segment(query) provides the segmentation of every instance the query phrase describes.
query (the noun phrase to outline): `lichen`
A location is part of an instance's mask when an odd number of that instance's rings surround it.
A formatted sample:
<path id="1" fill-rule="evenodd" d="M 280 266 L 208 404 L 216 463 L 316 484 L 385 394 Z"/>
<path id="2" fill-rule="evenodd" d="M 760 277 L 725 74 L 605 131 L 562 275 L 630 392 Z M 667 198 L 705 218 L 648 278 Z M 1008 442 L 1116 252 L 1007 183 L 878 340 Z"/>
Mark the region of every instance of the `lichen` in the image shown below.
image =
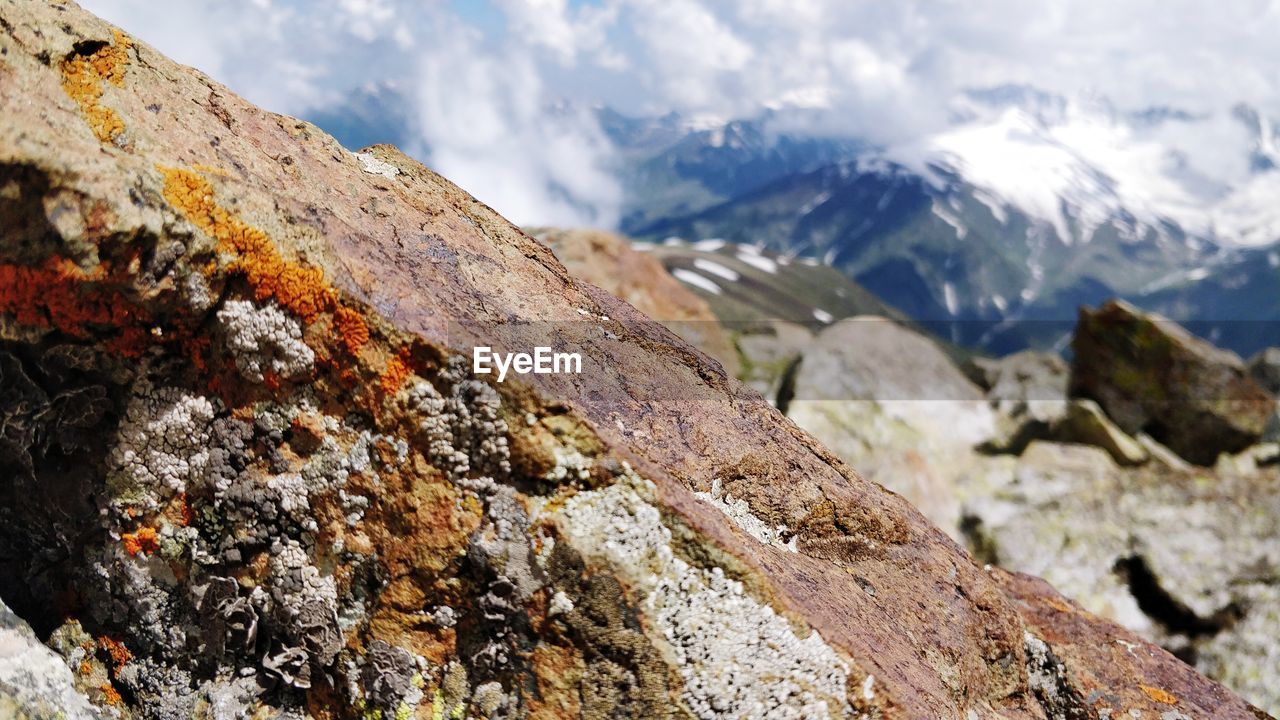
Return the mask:
<path id="1" fill-rule="evenodd" d="M 723 491 L 719 479 L 714 479 L 710 492 L 696 492 L 696 496 L 720 510 L 739 527 L 761 543 L 798 553 L 797 540 L 794 536 L 784 542 L 788 530 L 785 525 L 771 526 L 752 513 L 750 506 L 745 500 L 735 498 Z"/>
<path id="2" fill-rule="evenodd" d="M 567 499 L 560 513 L 563 532 L 584 554 L 596 556 L 629 581 L 649 619 L 653 639 L 668 646 L 684 683 L 683 700 L 698 718 L 764 717 L 787 718 L 843 717 L 849 709 L 845 691 L 850 667 L 814 631 L 802 640 L 774 609 L 750 597 L 741 583 L 726 576 L 720 567 L 697 567 L 674 553 L 671 534 L 658 509 L 645 498 L 653 495 L 655 488 L 628 469 L 625 477 L 604 489 L 580 492 Z"/>
<path id="3" fill-rule="evenodd" d="M 62 76 L 62 88 L 79 106 L 88 124 L 100 142 L 109 143 L 116 141 L 125 130 L 125 125 L 115 110 L 102 104 L 104 82 L 119 87 L 123 85 L 132 40 L 117 29 L 114 34 L 114 44 L 102 43 L 87 55 L 77 51 L 66 57 L 60 65 Z"/>
<path id="4" fill-rule="evenodd" d="M 117 486 L 132 504 L 153 511 L 175 494 L 184 493 L 189 485 L 202 480 L 209 464 L 213 422 L 216 412 L 213 402 L 206 397 L 192 394 L 176 387 L 154 387 L 145 378 L 134 391 L 117 434 L 117 442 L 110 455 L 109 462 Z"/>
<path id="5" fill-rule="evenodd" d="M 225 337 L 226 346 L 233 356 L 236 366 L 244 377 L 258 383 L 264 382 L 268 373 L 280 378 L 291 379 L 310 373 L 315 361 L 315 353 L 302 339 L 302 329 L 299 321 L 286 315 L 273 301 L 260 306 L 245 300 L 228 300 L 215 315 Z"/>

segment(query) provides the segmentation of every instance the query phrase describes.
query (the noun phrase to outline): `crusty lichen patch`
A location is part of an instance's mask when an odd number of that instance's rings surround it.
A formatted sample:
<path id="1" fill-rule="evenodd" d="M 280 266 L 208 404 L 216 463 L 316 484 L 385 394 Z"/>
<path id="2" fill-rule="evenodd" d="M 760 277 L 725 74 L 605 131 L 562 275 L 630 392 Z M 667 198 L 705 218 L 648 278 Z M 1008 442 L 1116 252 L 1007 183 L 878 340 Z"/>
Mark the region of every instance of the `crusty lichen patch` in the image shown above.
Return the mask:
<path id="1" fill-rule="evenodd" d="M 675 554 L 671 534 L 658 508 L 649 501 L 655 487 L 628 470 L 625 478 L 604 489 L 581 492 L 567 499 L 559 513 L 564 535 L 585 554 L 602 561 L 628 581 L 644 609 L 656 641 L 667 647 L 684 683 L 682 699 L 695 716 L 707 719 L 749 717 L 790 718 L 844 717 L 850 710 L 846 687 L 850 671 L 848 664 L 814 631 L 800 639 L 785 618 L 747 594 L 741 582 L 728 578 L 720 567 L 700 568 Z"/>
<path id="2" fill-rule="evenodd" d="M 104 82 L 117 87 L 123 86 L 132 40 L 121 31 L 115 30 L 113 44 L 101 44 L 86 54 L 77 50 L 65 58 L 60 65 L 63 89 L 79 106 L 95 136 L 103 143 L 115 142 L 125 131 L 124 123 L 115 110 L 102 104 Z"/>

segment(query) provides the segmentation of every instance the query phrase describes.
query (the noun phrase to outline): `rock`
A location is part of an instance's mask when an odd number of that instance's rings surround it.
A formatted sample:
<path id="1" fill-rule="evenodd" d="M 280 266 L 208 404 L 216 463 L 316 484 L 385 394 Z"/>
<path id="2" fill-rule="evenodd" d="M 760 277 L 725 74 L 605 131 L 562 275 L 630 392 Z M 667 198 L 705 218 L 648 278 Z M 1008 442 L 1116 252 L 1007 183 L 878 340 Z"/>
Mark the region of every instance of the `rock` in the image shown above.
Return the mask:
<path id="1" fill-rule="evenodd" d="M 63 658 L 40 642 L 30 627 L 0 601 L 0 717 L 22 720 L 99 720 L 107 716 L 90 704 L 89 700 L 76 689 L 73 675 Z"/>
<path id="2" fill-rule="evenodd" d="M 1227 473 L 1210 476 L 1205 468 L 1190 467 L 1186 472 L 1152 462 L 1136 468 L 1120 468 L 1101 448 L 1034 441 L 1017 461 L 1012 473 L 979 495 L 967 498 L 964 511 L 971 520 L 973 536 L 1003 568 L 1038 575 L 1077 603 L 1039 612 L 1047 623 L 1061 627 L 1082 623 L 1083 610 L 1111 619 L 1175 652 L 1200 669 L 1226 681 L 1273 714 L 1280 706 L 1274 658 L 1280 644 L 1280 583 L 1276 571 L 1274 516 L 1280 511 L 1280 473 L 1273 466 L 1245 474 Z M 1148 657 L 1146 653 L 1121 651 L 1116 656 L 1131 661 Z M 1155 685 L 1177 697 L 1178 691 Z M 1116 635 L 1130 644 L 1132 637 Z"/>
<path id="3" fill-rule="evenodd" d="M 794 400 L 786 407 L 789 416 L 862 474 L 907 498 L 942 528 L 956 528 L 960 519 L 955 483 L 971 462 L 973 446 L 994 434 L 996 416 L 979 390 L 935 343 L 928 338 L 893 321 L 866 315 L 834 324 L 822 332 L 803 357 L 796 375 Z"/>
<path id="4" fill-rule="evenodd" d="M 739 323 L 736 328 L 735 344 L 742 361 L 738 376 L 743 382 L 784 410 L 794 395 L 795 373 L 802 356 L 811 346 L 815 336 L 810 330 L 801 325 L 784 321 L 764 321 L 757 323 Z"/>
<path id="5" fill-rule="evenodd" d="M 1094 399 L 1120 428 L 1132 435 L 1143 431 L 1192 463 L 1210 466 L 1221 452 L 1235 453 L 1260 439 L 1268 416 L 1275 410 L 1275 400 L 1246 372 L 1243 362 L 1233 353 L 1213 347 L 1168 320 L 1142 312 L 1124 302 L 1112 301 L 1095 310 L 1082 309 L 1072 346 L 1074 354 L 1070 384 L 1072 395 Z"/>
<path id="6" fill-rule="evenodd" d="M 1152 459 L 1164 466 L 1180 472 L 1191 472 L 1193 467 L 1180 457 L 1145 433 L 1138 433 L 1134 438 L 1147 452 Z"/>
<path id="7" fill-rule="evenodd" d="M 1040 620 L 1063 600 L 1045 588 L 1029 593 L 982 569 L 901 498 L 864 479 L 687 343 L 602 290 L 573 278 L 547 249 L 459 189 L 389 146 L 351 153 L 309 124 L 263 111 L 74 6 L 4 0 L 0 15 L 0 357 L 4 435 L 0 481 L 0 593 L 19 615 L 85 654 L 102 698 L 118 697 L 123 713 L 146 717 L 430 717 L 892 717 L 1031 718 L 1092 713 L 1092 697 L 1121 697 L 1129 710 L 1155 718 L 1171 706 L 1193 717 L 1254 718 L 1247 703 L 1138 640 L 1141 661 L 1116 660 L 1115 627 L 1084 614 L 1067 627 Z M 581 353 L 583 371 L 496 378 L 471 366 L 471 349 L 485 344 L 506 352 L 544 346 Z M 444 628 L 435 609 L 448 606 L 457 621 Z"/>
<path id="8" fill-rule="evenodd" d="M 1063 442 L 1078 443 L 1095 446 L 1104 450 L 1120 465 L 1140 465 L 1150 458 L 1148 451 L 1138 442 L 1127 435 L 1106 417 L 1095 402 L 1085 399 L 1076 399 L 1071 402 L 1064 417 L 1053 425 L 1049 434 L 1053 439 Z"/>
<path id="9" fill-rule="evenodd" d="M 977 357 L 970 359 L 965 365 L 966 374 L 985 390 L 987 398 L 1002 412 L 1011 415 L 1025 415 L 1045 422 L 1057 419 L 1065 410 L 1070 369 L 1060 355 L 1027 350 L 997 359 Z"/>
<path id="10" fill-rule="evenodd" d="M 739 359 L 733 344 L 707 303 L 670 275 L 661 262 L 650 254 L 633 250 L 625 238 L 605 231 L 534 228 L 529 231 L 539 240 L 547 244 L 574 277 L 597 286 L 630 304 L 641 312 L 663 324 L 682 338 L 720 362 L 729 374 L 738 375 Z"/>
<path id="11" fill-rule="evenodd" d="M 1280 394 L 1280 348 L 1273 347 L 1262 350 L 1249 359 L 1247 364 L 1250 375 L 1268 392 L 1274 395 Z"/>

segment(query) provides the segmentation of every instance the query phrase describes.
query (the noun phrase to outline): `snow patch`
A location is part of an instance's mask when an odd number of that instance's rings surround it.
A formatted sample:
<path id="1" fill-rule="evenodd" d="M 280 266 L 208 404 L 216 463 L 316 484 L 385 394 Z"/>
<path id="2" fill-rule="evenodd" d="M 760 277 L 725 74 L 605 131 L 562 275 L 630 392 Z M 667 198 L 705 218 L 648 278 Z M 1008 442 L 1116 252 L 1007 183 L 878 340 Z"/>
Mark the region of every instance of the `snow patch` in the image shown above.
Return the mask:
<path id="1" fill-rule="evenodd" d="M 676 268 L 671 271 L 672 276 L 684 283 L 716 295 L 722 294 L 723 289 L 713 281 L 693 271 L 682 268 Z"/>
<path id="2" fill-rule="evenodd" d="M 776 274 L 778 271 L 778 265 L 775 261 L 760 254 L 757 252 L 740 252 L 736 255 L 738 260 L 769 274 Z"/>
<path id="3" fill-rule="evenodd" d="M 725 266 L 715 262 L 701 258 L 697 258 L 693 262 L 694 267 L 699 270 L 732 282 L 737 282 L 741 277 L 739 273 Z"/>

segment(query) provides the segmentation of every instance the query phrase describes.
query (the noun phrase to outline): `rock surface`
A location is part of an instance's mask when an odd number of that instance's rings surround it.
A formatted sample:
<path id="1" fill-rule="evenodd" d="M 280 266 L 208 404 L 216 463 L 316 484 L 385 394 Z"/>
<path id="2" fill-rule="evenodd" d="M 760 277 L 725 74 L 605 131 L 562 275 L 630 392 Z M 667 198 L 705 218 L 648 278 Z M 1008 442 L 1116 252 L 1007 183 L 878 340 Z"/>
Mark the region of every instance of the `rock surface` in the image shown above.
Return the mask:
<path id="1" fill-rule="evenodd" d="M 1082 309 L 1072 345 L 1074 356 L 1071 377 L 1071 394 L 1096 400 L 1119 427 L 1131 435 L 1143 431 L 1192 463 L 1212 465 L 1220 452 L 1236 453 L 1260 439 L 1276 401 L 1249 374 L 1239 356 L 1214 347 L 1174 323 L 1140 311 L 1124 302 L 1112 301 L 1095 310 Z"/>
<path id="2" fill-rule="evenodd" d="M 265 112 L 70 4 L 0 1 L 0 313 L 4 466 L 17 469 L 0 478 L 0 594 L 68 657 L 89 698 L 114 717 L 477 718 L 1148 717 L 1251 718 L 1257 711 L 1168 654 L 1080 611 L 1066 621 L 1052 613 L 1068 603 L 1032 580 L 983 570 L 902 499 L 865 480 L 681 340 L 601 290 L 574 280 L 546 248 L 440 177 L 387 146 L 352 154 L 309 124 Z M 533 375 L 503 383 L 469 371 L 469 348 L 482 344 L 513 350 L 543 344 L 582 352 L 583 374 Z"/>
<path id="3" fill-rule="evenodd" d="M 0 717 L 16 720 L 101 720 L 105 715 L 92 705 L 76 687 L 72 673 L 62 658 L 40 642 L 31 629 L 0 601 Z"/>
<path id="4" fill-rule="evenodd" d="M 867 477 L 900 494 L 943 528 L 956 528 L 960 519 L 960 501 L 956 486 L 967 467 L 977 461 L 972 448 L 995 434 L 997 417 L 979 387 L 973 384 L 929 338 L 886 318 L 862 316 L 837 323 L 824 330 L 806 351 L 796 373 L 794 397 L 787 406 L 788 416 Z"/>
<path id="5" fill-rule="evenodd" d="M 575 278 L 605 290 L 666 327 L 722 364 L 727 375 L 737 375 L 739 371 L 738 355 L 728 335 L 707 303 L 670 275 L 661 262 L 652 255 L 634 250 L 625 238 L 605 231 L 535 228 L 530 231 L 533 236 L 551 247 L 557 258 Z"/>

